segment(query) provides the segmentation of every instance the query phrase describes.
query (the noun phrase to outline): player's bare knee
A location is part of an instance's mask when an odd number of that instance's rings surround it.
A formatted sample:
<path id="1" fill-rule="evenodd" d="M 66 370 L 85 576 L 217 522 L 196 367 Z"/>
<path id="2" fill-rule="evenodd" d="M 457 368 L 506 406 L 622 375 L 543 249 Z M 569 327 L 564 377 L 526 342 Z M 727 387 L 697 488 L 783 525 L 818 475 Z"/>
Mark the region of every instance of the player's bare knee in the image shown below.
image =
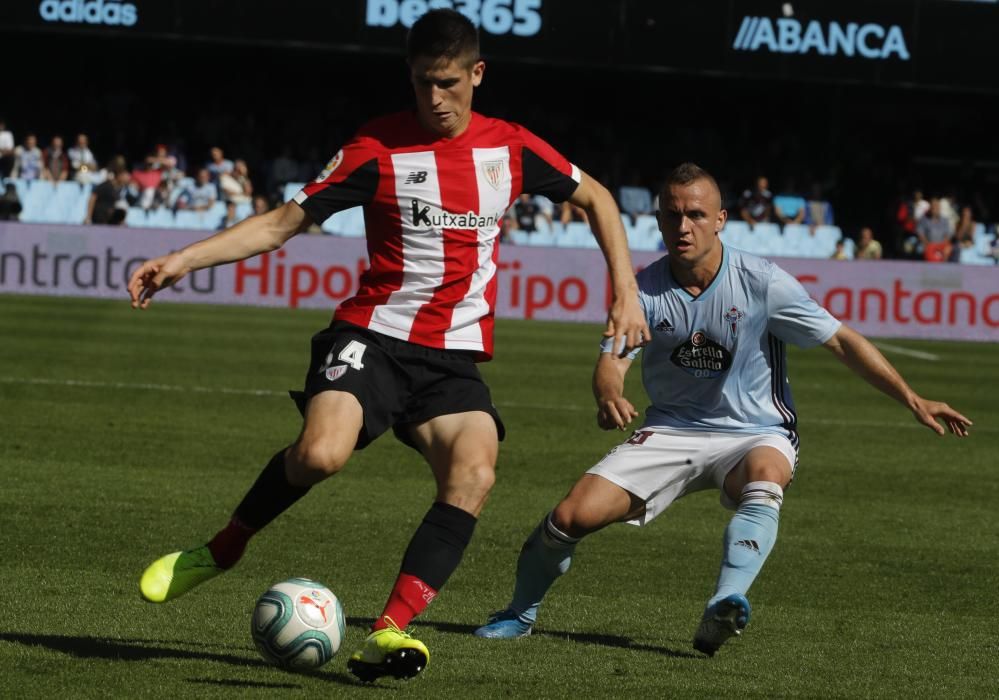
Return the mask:
<path id="1" fill-rule="evenodd" d="M 771 462 L 766 462 L 762 463 L 755 463 L 747 465 L 745 474 L 746 478 L 746 482 L 770 482 L 779 485 L 782 489 L 787 487 L 791 479 L 791 470 L 789 465 Z"/>
<path id="2" fill-rule="evenodd" d="M 485 461 L 475 462 L 458 470 L 452 483 L 465 493 L 469 495 L 477 495 L 484 498 L 489 494 L 495 482 L 495 469 L 492 463 Z"/>
<path id="3" fill-rule="evenodd" d="M 567 498 L 558 504 L 552 512 L 552 522 L 558 529 L 571 537 L 581 538 L 605 525 L 594 512 Z"/>
<path id="4" fill-rule="evenodd" d="M 333 475 L 342 469 L 351 454 L 333 446 L 327 445 L 314 441 L 300 441 L 290 448 L 286 462 L 290 477 L 294 480 L 299 480 L 314 483 Z"/>

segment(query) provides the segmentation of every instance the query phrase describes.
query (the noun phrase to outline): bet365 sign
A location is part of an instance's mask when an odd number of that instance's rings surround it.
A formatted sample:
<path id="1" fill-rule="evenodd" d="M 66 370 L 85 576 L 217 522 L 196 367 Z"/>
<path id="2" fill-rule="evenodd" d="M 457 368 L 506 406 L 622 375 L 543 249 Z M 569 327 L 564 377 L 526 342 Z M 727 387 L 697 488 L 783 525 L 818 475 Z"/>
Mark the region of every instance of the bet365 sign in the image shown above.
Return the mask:
<path id="1" fill-rule="evenodd" d="M 489 34 L 500 35 L 532 36 L 537 34 L 542 26 L 541 8 L 543 0 L 367 0 L 366 25 L 374 27 L 391 27 L 401 25 L 408 28 L 421 16 L 429 10 L 445 8 L 455 9 L 464 15 L 478 27 Z"/>

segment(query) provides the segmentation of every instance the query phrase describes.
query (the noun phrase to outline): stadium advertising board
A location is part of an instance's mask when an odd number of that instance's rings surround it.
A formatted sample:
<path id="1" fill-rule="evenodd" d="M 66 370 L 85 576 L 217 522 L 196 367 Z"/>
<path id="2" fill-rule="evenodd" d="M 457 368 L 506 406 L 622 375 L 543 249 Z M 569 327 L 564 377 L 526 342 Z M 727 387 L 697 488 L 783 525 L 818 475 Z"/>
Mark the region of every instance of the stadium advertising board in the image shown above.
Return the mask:
<path id="1" fill-rule="evenodd" d="M 887 261 L 882 262 L 782 259 L 778 263 L 802 282 L 811 295 L 838 317 L 869 335 L 884 337 L 954 339 L 999 342 L 999 268 Z M 127 276 L 143 260 L 203 238 L 204 232 L 0 223 L 0 292 L 112 298 L 125 301 Z M 236 264 L 198 272 L 157 296 L 163 301 L 332 309 L 356 290 L 359 277 L 368 264 L 364 239 L 301 236 L 279 251 Z M 605 317 L 610 292 L 599 250 L 535 248 L 504 245 L 500 253 L 497 316 L 507 318 L 601 322 Z M 657 253 L 632 253 L 637 266 L 648 265 L 658 257 Z"/>
<path id="2" fill-rule="evenodd" d="M 686 72 L 699 74 L 912 85 L 999 91 L 999 44 L 993 40 L 999 25 L 999 5 L 992 2 L 945 2 L 941 0 L 842 0 L 834 3 L 821 0 L 701 0 L 693 4 L 653 0 L 421 0 L 263 0 L 252 4 L 253 11 L 234 11 L 229 4 L 196 0 L 16 0 L 5 4 L 5 29 L 153 37 L 400 54 L 407 28 L 430 7 L 452 7 L 469 17 L 481 30 L 483 50 L 487 57 L 556 65 Z"/>

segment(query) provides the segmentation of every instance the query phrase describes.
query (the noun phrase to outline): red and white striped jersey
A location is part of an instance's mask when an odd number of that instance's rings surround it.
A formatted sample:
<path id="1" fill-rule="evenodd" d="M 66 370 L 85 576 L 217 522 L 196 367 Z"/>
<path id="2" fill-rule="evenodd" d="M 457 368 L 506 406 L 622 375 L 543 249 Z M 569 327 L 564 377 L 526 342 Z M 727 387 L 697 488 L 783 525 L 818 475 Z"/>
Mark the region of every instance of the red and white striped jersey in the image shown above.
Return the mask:
<path id="1" fill-rule="evenodd" d="M 317 224 L 340 210 L 363 205 L 370 267 L 361 277 L 358 293 L 338 306 L 334 318 L 424 346 L 476 352 L 480 360 L 492 357 L 499 232 L 506 211 L 521 193 L 541 194 L 558 203 L 570 197 L 581 180 L 580 171 L 544 141 L 519 125 L 473 113 L 469 127 L 456 138 L 440 138 L 424 129 L 411 111 L 378 118 L 365 125 L 330 161 L 314 182 L 308 184 L 293 198 Z"/>

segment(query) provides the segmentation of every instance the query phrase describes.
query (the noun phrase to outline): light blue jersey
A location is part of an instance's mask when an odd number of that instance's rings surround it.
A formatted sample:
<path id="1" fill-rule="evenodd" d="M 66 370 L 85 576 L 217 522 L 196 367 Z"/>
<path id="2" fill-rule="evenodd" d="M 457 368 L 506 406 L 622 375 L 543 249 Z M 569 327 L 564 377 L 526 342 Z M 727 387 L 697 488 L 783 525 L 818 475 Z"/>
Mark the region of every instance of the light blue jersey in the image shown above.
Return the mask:
<path id="1" fill-rule="evenodd" d="M 785 342 L 805 348 L 825 343 L 839 328 L 841 323 L 811 299 L 796 279 L 768 260 L 725 247 L 719 273 L 707 289 L 695 298 L 673 280 L 666 256 L 637 274 L 640 300 L 652 332 L 652 342 L 646 346 L 642 361 L 643 384 L 653 404 L 647 410 L 643 427 L 746 433 L 775 433 L 787 436 L 797 450 L 796 415 L 787 376 Z M 610 342 L 605 342 L 602 349 L 610 351 Z"/>

